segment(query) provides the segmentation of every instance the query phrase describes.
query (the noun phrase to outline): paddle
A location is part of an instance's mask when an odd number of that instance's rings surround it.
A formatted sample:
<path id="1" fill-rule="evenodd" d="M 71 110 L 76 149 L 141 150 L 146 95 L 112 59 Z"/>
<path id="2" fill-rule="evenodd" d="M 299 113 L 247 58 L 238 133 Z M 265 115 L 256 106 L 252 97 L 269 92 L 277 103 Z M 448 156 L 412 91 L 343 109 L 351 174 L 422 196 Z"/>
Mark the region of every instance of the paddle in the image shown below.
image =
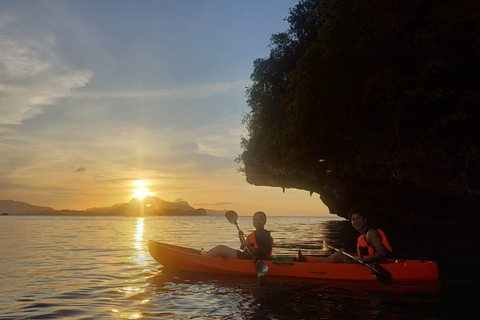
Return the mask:
<path id="1" fill-rule="evenodd" d="M 372 271 L 372 275 L 380 282 L 384 284 L 389 285 L 392 283 L 392 276 L 390 272 L 377 263 L 371 263 L 373 264 L 365 263 L 363 260 L 359 259 L 358 262 L 362 264 L 362 265 L 371 269 Z M 340 252 L 345 255 L 353 259 L 355 259 L 356 258 L 352 255 L 348 253 L 326 244 L 323 245 L 338 252 Z"/>
<path id="2" fill-rule="evenodd" d="M 245 245 L 250 256 L 253 258 L 257 273 L 258 277 L 259 278 L 263 277 L 268 271 L 268 266 L 263 262 L 257 259 L 256 258 L 254 254 L 254 250 L 251 246 L 247 241 L 246 242 L 243 236 L 241 238 L 243 246 L 244 245 Z M 238 231 L 241 231 L 238 225 L 237 221 L 238 217 L 237 213 L 231 210 L 225 213 L 225 216 L 229 222 L 233 224 L 237 227 Z"/>

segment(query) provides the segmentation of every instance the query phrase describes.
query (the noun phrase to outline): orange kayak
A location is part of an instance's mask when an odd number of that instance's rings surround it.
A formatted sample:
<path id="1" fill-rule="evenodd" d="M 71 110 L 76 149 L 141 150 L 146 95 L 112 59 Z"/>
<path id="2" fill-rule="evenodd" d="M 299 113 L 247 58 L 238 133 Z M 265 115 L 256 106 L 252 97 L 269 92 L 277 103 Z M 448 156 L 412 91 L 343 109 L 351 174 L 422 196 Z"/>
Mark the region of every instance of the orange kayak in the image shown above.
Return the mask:
<path id="1" fill-rule="evenodd" d="M 163 243 L 150 240 L 148 244 L 150 253 L 154 259 L 166 268 L 173 268 L 196 272 L 224 274 L 257 276 L 256 268 L 252 260 L 247 260 L 202 256 L 200 250 Z M 309 262 L 296 262 L 286 259 L 280 261 L 272 260 L 261 260 L 268 265 L 267 277 L 287 277 L 337 280 L 376 281 L 370 269 L 360 264 L 336 263 L 318 263 L 323 258 L 317 257 L 306 257 Z M 431 281 L 438 280 L 439 274 L 436 262 L 416 260 L 399 260 L 393 263 L 386 263 L 381 265 L 391 273 L 393 281 Z"/>

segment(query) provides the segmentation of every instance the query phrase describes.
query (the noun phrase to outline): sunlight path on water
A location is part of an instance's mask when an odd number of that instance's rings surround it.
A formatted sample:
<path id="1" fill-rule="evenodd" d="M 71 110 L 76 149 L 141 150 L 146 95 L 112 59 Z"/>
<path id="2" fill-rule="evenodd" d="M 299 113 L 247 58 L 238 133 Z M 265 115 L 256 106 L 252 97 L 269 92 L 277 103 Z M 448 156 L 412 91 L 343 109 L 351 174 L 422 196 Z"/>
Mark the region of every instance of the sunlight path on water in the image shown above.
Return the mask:
<path id="1" fill-rule="evenodd" d="M 143 304 L 150 302 L 150 299 L 143 299 L 142 297 L 146 290 L 145 289 L 148 285 L 146 281 L 150 276 L 150 270 L 144 269 L 141 274 L 136 274 L 136 278 L 132 279 L 125 279 L 124 282 L 128 285 L 117 290 L 119 293 L 124 294 L 135 302 L 133 308 L 138 310 L 136 311 L 131 311 L 132 307 L 126 308 L 113 308 L 111 311 L 115 317 L 123 319 L 139 319 L 143 317 L 142 312 L 136 308 Z M 150 259 L 148 252 L 145 247 L 145 242 L 143 237 L 145 225 L 145 218 L 140 217 L 136 219 L 135 232 L 133 238 L 132 245 L 135 250 L 131 259 L 134 264 L 130 267 L 132 274 L 139 270 L 139 267 L 146 268 L 149 264 L 148 260 Z"/>

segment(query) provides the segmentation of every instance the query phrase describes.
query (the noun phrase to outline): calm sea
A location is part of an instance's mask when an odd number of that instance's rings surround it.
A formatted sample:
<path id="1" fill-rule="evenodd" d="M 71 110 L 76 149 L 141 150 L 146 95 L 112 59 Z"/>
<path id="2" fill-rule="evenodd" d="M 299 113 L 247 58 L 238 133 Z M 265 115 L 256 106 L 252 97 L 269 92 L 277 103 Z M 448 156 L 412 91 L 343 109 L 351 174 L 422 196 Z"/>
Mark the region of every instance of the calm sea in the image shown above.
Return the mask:
<path id="1" fill-rule="evenodd" d="M 408 284 L 385 286 L 376 282 L 366 283 L 278 279 L 266 277 L 259 282 L 256 278 L 195 274 L 163 269 L 149 254 L 147 244 L 149 239 L 197 248 L 208 249 L 218 244 L 225 244 L 235 248 L 239 246 L 236 228 L 223 217 L 61 217 L 39 216 L 6 216 L 0 218 L 0 319 L 454 319 L 478 313 L 478 306 L 469 305 L 471 301 L 465 301 L 464 295 L 451 292 L 459 288 L 455 279 L 442 280 L 438 283 Z M 293 254 L 301 247 L 303 254 L 321 254 L 321 238 L 339 247 L 356 240 L 356 232 L 346 221 L 330 218 L 296 217 L 269 217 L 266 228 L 272 231 L 275 242 L 275 254 Z M 246 233 L 252 230 L 251 217 L 239 217 L 239 225 Z"/>

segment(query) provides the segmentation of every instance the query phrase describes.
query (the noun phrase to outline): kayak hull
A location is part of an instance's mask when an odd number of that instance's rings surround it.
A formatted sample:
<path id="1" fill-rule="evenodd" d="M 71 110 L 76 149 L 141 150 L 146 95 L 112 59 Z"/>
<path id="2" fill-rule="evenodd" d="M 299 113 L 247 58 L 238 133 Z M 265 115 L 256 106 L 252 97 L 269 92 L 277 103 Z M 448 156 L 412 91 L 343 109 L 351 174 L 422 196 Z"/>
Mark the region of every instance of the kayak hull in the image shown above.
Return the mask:
<path id="1" fill-rule="evenodd" d="M 163 243 L 150 240 L 148 244 L 150 253 L 154 259 L 166 268 L 173 268 L 196 272 L 224 274 L 257 276 L 255 265 L 252 260 L 233 259 L 221 257 L 212 257 L 202 256 L 200 250 Z M 307 257 L 308 262 L 261 260 L 269 266 L 267 276 L 303 278 L 314 279 L 346 280 L 361 281 L 376 281 L 370 269 L 360 264 L 340 263 L 317 263 L 323 258 L 315 257 Z M 409 260 L 402 260 L 397 262 L 382 264 L 392 275 L 392 281 L 436 281 L 439 276 L 437 263 L 431 261 Z"/>

